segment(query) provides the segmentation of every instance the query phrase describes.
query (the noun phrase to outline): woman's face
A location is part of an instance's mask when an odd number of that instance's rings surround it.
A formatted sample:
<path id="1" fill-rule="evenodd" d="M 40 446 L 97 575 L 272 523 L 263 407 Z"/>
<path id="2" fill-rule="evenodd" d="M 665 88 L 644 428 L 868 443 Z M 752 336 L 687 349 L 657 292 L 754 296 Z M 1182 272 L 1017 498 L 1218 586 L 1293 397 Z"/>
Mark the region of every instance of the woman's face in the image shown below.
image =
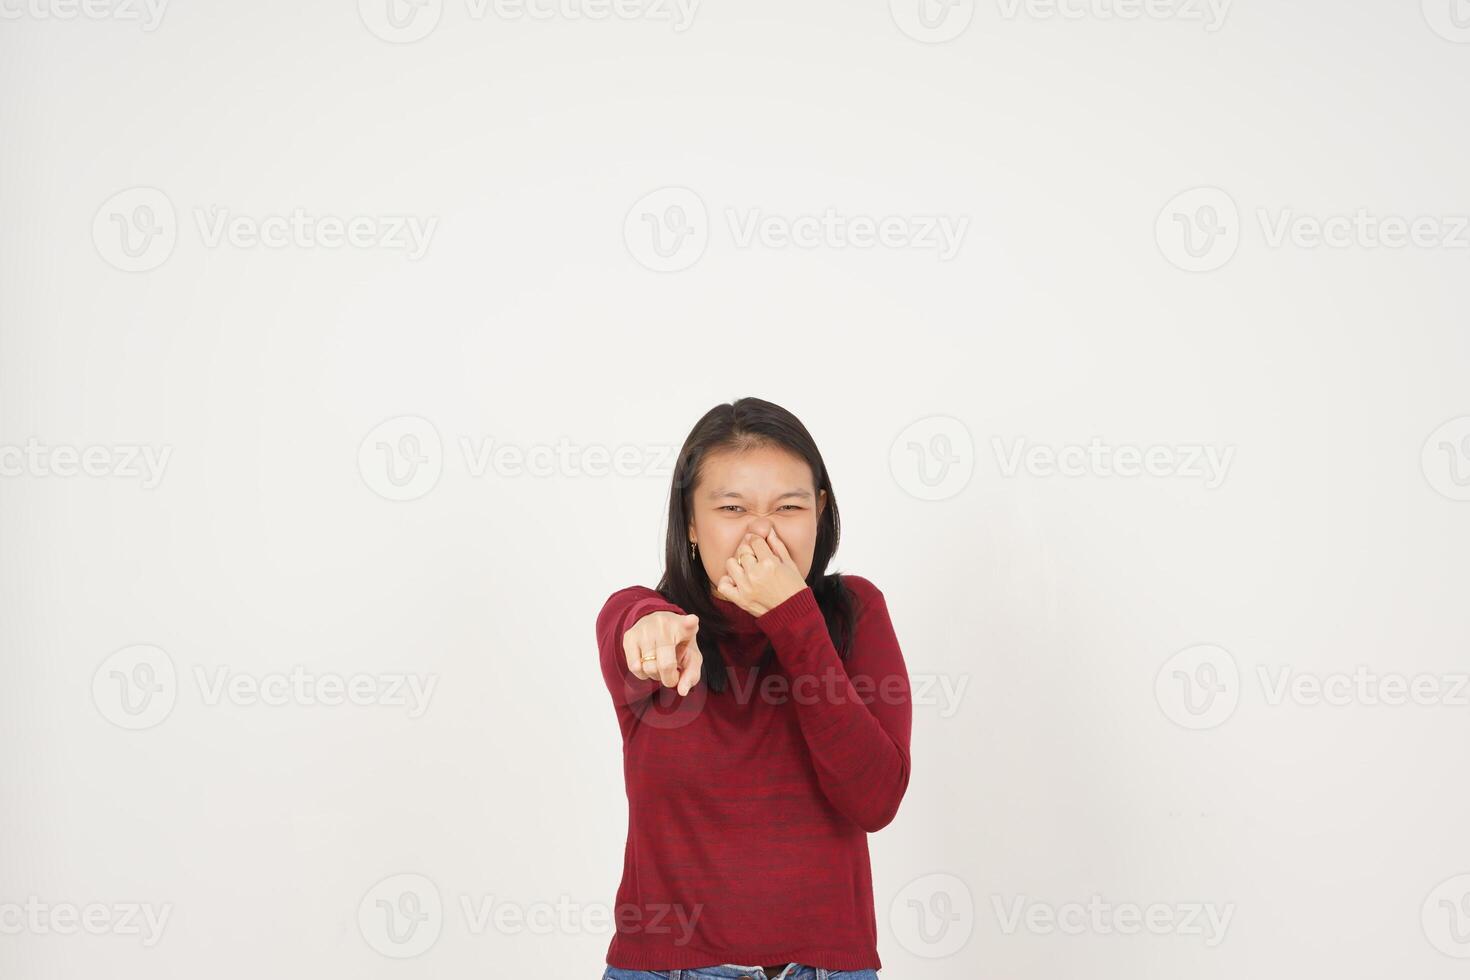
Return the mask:
<path id="1" fill-rule="evenodd" d="M 690 501 L 694 519 L 688 537 L 698 545 L 698 556 L 713 587 L 726 573 L 726 560 L 732 557 L 748 531 L 764 536 L 772 526 L 786 546 L 804 578 L 809 574 L 816 540 L 818 518 L 826 504 L 826 492 L 816 493 L 813 474 L 804 460 L 786 450 L 768 446 L 738 451 L 723 451 L 706 455 Z"/>

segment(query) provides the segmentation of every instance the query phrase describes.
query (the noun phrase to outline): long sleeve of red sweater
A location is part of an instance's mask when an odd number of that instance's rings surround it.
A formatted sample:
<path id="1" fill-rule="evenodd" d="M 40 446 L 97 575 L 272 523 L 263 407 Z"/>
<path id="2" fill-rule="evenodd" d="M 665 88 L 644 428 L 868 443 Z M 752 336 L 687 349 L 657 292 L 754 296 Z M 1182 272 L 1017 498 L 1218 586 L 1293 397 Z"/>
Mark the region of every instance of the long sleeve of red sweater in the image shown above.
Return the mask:
<path id="1" fill-rule="evenodd" d="M 654 590 L 641 586 L 631 586 L 612 593 L 597 617 L 596 630 L 599 647 L 604 653 L 600 661 L 605 682 L 616 704 L 633 705 L 651 695 L 663 685 L 658 678 L 637 678 L 628 670 L 622 648 L 623 635 L 640 619 L 653 612 L 666 611 L 684 615 L 684 611 L 666 600 Z"/>
<path id="2" fill-rule="evenodd" d="M 799 724 L 824 792 L 833 805 L 866 831 L 872 833 L 892 822 L 909 783 L 912 707 L 909 677 L 882 592 L 868 581 L 851 575 L 844 577 L 857 588 L 860 609 L 846 666 L 834 647 L 813 591 L 808 586 L 755 620 L 773 644 L 777 657 L 790 676 Z"/>

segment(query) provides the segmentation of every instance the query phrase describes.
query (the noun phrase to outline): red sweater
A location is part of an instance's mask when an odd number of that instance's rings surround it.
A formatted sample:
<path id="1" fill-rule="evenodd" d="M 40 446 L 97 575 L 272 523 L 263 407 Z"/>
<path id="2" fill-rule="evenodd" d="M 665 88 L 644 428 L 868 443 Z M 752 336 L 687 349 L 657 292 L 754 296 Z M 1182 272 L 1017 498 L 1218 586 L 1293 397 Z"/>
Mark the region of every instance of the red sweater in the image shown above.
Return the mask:
<path id="1" fill-rule="evenodd" d="M 627 629 L 651 611 L 684 612 L 642 585 L 625 588 L 608 597 L 595 623 L 602 668 L 622 732 L 628 820 L 623 872 L 614 910 L 616 930 L 605 959 L 610 966 L 634 970 L 692 968 L 724 963 L 759 964 L 797 962 L 834 970 L 879 969 L 875 912 L 866 835 L 891 822 L 909 783 L 911 702 L 908 674 L 881 591 L 863 577 L 842 576 L 855 600 L 855 630 L 848 660 L 840 660 L 809 586 L 757 618 L 722 597 L 714 600 L 738 634 L 723 647 L 730 683 L 722 694 L 711 693 L 704 679 L 683 698 L 657 681 L 636 679 L 627 668 L 621 640 Z M 753 688 L 750 677 L 769 637 L 776 658 Z"/>

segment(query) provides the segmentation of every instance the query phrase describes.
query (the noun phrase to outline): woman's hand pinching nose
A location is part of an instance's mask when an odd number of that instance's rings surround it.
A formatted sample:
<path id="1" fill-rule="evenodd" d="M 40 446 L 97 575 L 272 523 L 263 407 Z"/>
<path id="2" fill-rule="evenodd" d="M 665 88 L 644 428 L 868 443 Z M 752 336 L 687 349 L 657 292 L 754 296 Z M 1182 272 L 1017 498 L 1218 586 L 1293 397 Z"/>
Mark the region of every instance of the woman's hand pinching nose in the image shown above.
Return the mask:
<path id="1" fill-rule="evenodd" d="M 726 573 L 716 585 L 718 594 L 758 617 L 808 587 L 801 572 L 773 526 L 765 536 L 748 532 L 733 557 L 726 560 Z"/>

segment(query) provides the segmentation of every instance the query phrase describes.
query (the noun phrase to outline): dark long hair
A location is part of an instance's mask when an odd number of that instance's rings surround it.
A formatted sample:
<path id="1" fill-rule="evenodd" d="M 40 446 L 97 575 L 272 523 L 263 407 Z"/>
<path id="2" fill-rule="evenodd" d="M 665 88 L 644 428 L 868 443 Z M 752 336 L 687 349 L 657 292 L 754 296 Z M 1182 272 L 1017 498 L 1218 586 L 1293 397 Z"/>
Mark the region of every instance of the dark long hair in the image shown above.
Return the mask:
<path id="1" fill-rule="evenodd" d="M 799 419 L 784 408 L 759 398 L 747 397 L 711 408 L 694 426 L 680 450 L 670 491 L 665 566 L 656 590 L 668 601 L 700 617 L 699 646 L 704 655 L 703 676 L 712 692 L 723 692 L 727 686 L 726 664 L 720 648 L 733 634 L 710 596 L 713 586 L 700 561 L 691 556 L 688 528 L 692 522 L 692 495 L 704 460 L 712 453 L 766 447 L 781 447 L 806 461 L 811 469 L 818 500 L 826 490 L 826 502 L 820 513 L 811 567 L 806 579 L 827 624 L 828 631 L 840 659 L 847 659 L 853 631 L 854 611 L 852 596 L 839 573 L 827 574 L 826 569 L 839 544 L 840 524 L 837 502 L 826 467 L 812 437 Z M 773 661 L 775 648 L 768 642 L 756 669 L 758 675 Z"/>

